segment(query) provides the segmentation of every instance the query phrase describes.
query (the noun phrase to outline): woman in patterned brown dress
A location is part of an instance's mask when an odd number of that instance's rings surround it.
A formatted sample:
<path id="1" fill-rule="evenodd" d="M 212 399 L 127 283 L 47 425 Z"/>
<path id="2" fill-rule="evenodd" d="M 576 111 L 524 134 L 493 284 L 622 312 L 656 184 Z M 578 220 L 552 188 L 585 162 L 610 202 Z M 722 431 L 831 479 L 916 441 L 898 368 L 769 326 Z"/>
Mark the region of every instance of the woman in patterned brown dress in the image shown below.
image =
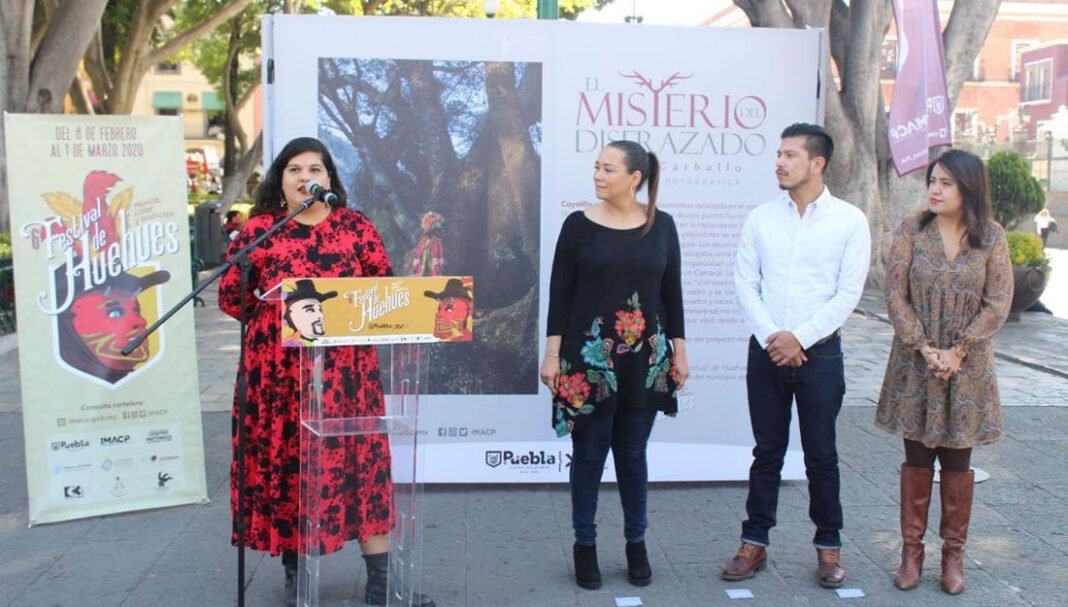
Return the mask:
<path id="1" fill-rule="evenodd" d="M 315 138 L 297 138 L 287 144 L 275 159 L 258 189 L 250 217 L 230 246 L 230 255 L 236 253 L 308 198 L 307 183 L 314 179 L 337 195 L 336 204 L 314 203 L 249 254 L 252 274 L 246 299 L 248 322 L 245 354 L 237 374 L 247 382 L 247 414 L 240 421 L 235 403 L 234 422 L 246 425 L 246 483 L 244 512 L 237 513 L 236 473 L 231 480 L 231 502 L 235 522 L 243 518 L 244 540 L 250 548 L 282 556 L 286 577 L 286 604 L 295 606 L 300 492 L 299 351 L 281 346 L 282 311 L 280 302 L 258 300 L 254 291 L 266 292 L 287 277 L 392 276 L 391 264 L 378 232 L 366 216 L 346 207 L 346 196 L 329 151 Z M 386 605 L 389 533 L 392 525 L 389 444 L 383 435 L 370 435 L 325 440 L 322 453 L 321 553 L 339 551 L 347 540 L 358 540 L 369 572 L 364 600 L 373 605 Z M 373 346 L 327 347 L 323 376 L 324 413 L 332 417 L 376 416 L 385 414 L 377 357 Z M 219 293 L 220 309 L 237 319 L 241 315 L 239 274 L 236 266 L 221 278 Z M 433 600 L 416 593 L 412 605 L 433 607 Z M 235 525 L 233 540 L 236 545 L 238 529 Z"/>
<path id="2" fill-rule="evenodd" d="M 902 561 L 894 583 L 904 591 L 918 585 L 924 554 L 923 540 L 931 496 L 935 457 L 941 466 L 942 589 L 952 595 L 964 590 L 963 558 L 972 504 L 974 476 L 970 468 L 971 448 L 1001 439 L 1004 421 L 996 378 L 992 339 L 1007 318 L 1013 292 L 1013 275 L 1004 229 L 992 220 L 985 166 L 976 155 L 953 149 L 928 165 L 928 210 L 905 220 L 894 238 L 885 285 L 886 301 L 895 332 L 874 425 L 904 438 L 905 463 L 901 467 L 901 503 Z"/>

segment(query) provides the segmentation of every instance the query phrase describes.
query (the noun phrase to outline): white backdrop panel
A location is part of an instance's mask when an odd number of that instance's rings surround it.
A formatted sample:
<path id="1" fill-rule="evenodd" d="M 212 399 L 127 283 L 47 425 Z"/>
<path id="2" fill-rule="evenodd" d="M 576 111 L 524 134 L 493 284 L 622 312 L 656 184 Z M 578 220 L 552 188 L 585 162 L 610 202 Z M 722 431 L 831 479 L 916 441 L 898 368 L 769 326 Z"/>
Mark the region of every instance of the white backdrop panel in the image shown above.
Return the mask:
<path id="1" fill-rule="evenodd" d="M 612 139 L 637 139 L 659 155 L 662 165 L 660 207 L 675 216 L 683 241 L 683 267 L 691 380 L 681 397 L 678 417 L 658 420 L 649 451 L 651 480 L 734 480 L 747 478 L 752 442 L 745 397 L 746 329 L 736 308 L 732 278 L 734 245 L 747 210 L 777 195 L 773 160 L 782 128 L 796 121 L 823 122 L 818 93 L 822 32 L 809 30 L 686 28 L 517 21 L 387 18 L 272 17 L 265 24 L 265 78 L 273 78 L 266 95 L 267 159 L 293 137 L 334 132 L 324 128 L 319 96 L 321 58 L 509 63 L 541 66 L 541 118 L 531 136 L 540 159 L 538 333 L 520 348 L 542 351 L 549 275 L 556 238 L 564 216 L 593 202 L 592 165 L 601 146 Z M 541 482 L 566 480 L 571 442 L 555 439 L 549 423 L 549 394 L 538 385 L 539 393 L 440 393 L 424 400 L 420 423 L 423 431 L 425 482 Z M 804 477 L 795 424 L 783 478 Z M 494 287 L 476 276 L 476 297 Z M 471 94 L 469 104 L 486 105 L 483 95 Z M 376 200 L 355 203 L 371 214 Z M 448 273 L 468 273 L 466 268 L 449 265 Z M 605 479 L 613 478 L 610 459 Z M 517 78 L 532 68 L 520 67 Z"/>

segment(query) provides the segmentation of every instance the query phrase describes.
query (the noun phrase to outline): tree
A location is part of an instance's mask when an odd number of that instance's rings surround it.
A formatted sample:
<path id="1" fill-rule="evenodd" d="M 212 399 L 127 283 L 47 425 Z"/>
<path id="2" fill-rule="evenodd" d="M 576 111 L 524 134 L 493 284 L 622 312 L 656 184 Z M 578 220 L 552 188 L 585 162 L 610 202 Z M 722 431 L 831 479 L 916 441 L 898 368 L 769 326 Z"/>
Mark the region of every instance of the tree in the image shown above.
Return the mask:
<path id="1" fill-rule="evenodd" d="M 132 110 L 136 93 L 144 74 L 153 67 L 172 58 L 188 45 L 203 37 L 243 11 L 254 0 L 205 0 L 201 3 L 211 8 L 204 20 L 183 28 L 173 27 L 173 12 L 180 0 L 109 0 L 107 13 L 101 21 L 99 35 L 94 37 L 92 45 L 85 55 L 85 67 L 104 112 L 110 114 L 129 114 Z"/>
<path id="2" fill-rule="evenodd" d="M 879 285 L 885 272 L 885 258 L 891 233 L 905 216 L 922 200 L 922 176 L 895 180 L 888 145 L 888 115 L 880 89 L 880 63 L 882 43 L 891 23 L 892 9 L 890 0 L 779 0 L 733 0 L 734 4 L 743 10 L 753 26 L 788 28 L 818 27 L 826 29 L 830 55 L 824 59 L 829 69 L 832 64 L 838 77 L 836 86 L 826 86 L 826 125 L 835 142 L 836 150 L 827 182 L 835 194 L 858 205 L 867 214 L 873 235 L 872 269 L 868 281 Z M 997 13 L 1001 0 L 954 1 L 950 16 L 943 33 L 948 87 L 948 111 L 952 112 L 967 77 Z"/>
<path id="3" fill-rule="evenodd" d="M 67 0 L 60 11 L 60 0 L 3 0 L 0 4 L 0 49 L 4 56 L 0 64 L 0 111 L 19 113 L 62 112 L 64 96 L 74 80 L 78 63 L 105 8 L 106 0 Z M 0 123 L 0 232 L 10 231 L 7 189 L 7 169 L 4 127 Z"/>
<path id="4" fill-rule="evenodd" d="M 1029 219 L 1045 207 L 1045 194 L 1039 181 L 1034 177 L 1028 164 L 1020 155 L 1014 152 L 1000 152 L 991 156 L 987 163 L 990 192 L 995 218 L 1006 230 L 1013 229 L 1022 219 Z"/>
<path id="5" fill-rule="evenodd" d="M 286 3 L 281 0 L 258 0 L 198 41 L 179 57 L 190 59 L 215 88 L 224 104 L 222 115 L 224 127 L 223 194 L 219 204 L 225 209 L 244 194 L 245 186 L 251 173 L 260 162 L 262 154 L 262 132 L 257 135 L 252 143 L 240 122 L 239 115 L 251 100 L 260 83 L 261 19 L 263 14 L 276 12 L 285 8 Z M 186 29 L 206 19 L 218 9 L 214 0 L 188 0 L 176 11 L 175 24 L 180 29 Z"/>

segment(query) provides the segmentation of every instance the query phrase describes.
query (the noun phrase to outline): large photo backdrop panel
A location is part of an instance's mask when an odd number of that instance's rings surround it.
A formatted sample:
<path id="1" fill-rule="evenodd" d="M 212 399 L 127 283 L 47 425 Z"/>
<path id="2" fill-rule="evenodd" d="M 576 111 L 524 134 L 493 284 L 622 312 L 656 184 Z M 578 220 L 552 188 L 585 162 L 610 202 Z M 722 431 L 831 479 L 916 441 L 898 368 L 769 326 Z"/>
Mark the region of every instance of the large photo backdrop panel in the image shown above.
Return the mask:
<path id="1" fill-rule="evenodd" d="M 428 394 L 420 409 L 424 481 L 458 482 L 474 480 L 537 481 L 566 478 L 560 442 L 552 442 L 548 424 L 547 395 L 539 393 L 537 374 L 541 338 L 539 262 L 544 235 L 540 233 L 543 66 L 548 41 L 543 28 L 530 21 L 504 21 L 492 24 L 475 20 L 383 18 L 326 18 L 282 16 L 266 19 L 264 44 L 266 92 L 267 158 L 295 136 L 316 135 L 330 146 L 353 206 L 369 215 L 381 231 L 397 274 L 413 275 L 451 274 L 463 266 L 475 279 L 475 341 L 432 350 Z M 488 466 L 485 459 L 540 447 L 551 464 L 524 466 L 510 474 L 507 465 Z"/>
<path id="2" fill-rule="evenodd" d="M 528 346 L 537 341 L 540 182 L 541 64 L 531 62 L 325 58 L 319 62 L 319 136 L 332 149 L 352 206 L 368 215 L 380 231 L 397 274 L 421 276 L 446 275 L 460 267 L 475 278 L 477 341 L 451 346 L 431 357 L 429 365 L 429 392 L 441 395 L 537 395 L 537 350 Z"/>
<path id="3" fill-rule="evenodd" d="M 536 382 L 542 348 L 551 256 L 563 217 L 592 203 L 592 163 L 603 143 L 620 138 L 639 140 L 664 158 L 663 208 L 674 214 L 682 232 L 691 359 L 695 377 L 683 396 L 680 419 L 662 421 L 653 439 L 653 479 L 744 479 L 749 460 L 750 437 L 744 394 L 744 329 L 736 310 L 730 278 L 734 243 L 745 211 L 776 194 L 773 163 L 781 127 L 796 120 L 817 121 L 818 32 L 642 27 L 642 44 L 628 48 L 618 42 L 635 31 L 621 27 L 549 22 L 317 17 L 268 17 L 264 30 L 268 159 L 294 136 L 317 135 L 331 147 L 353 205 L 369 215 L 382 232 L 398 275 L 470 274 L 477 284 L 475 342 L 436 350 L 421 422 L 426 482 L 540 482 L 567 480 L 570 441 L 552 438 L 549 393 Z M 797 451 L 790 455 L 786 477 L 801 474 Z M 747 62 L 719 60 L 715 57 L 747 57 Z"/>
<path id="4" fill-rule="evenodd" d="M 545 172 L 547 176 L 542 221 L 546 242 L 542 250 L 543 285 L 546 293 L 555 235 L 566 216 L 595 202 L 592 183 L 593 164 L 601 148 L 612 140 L 625 139 L 642 143 L 660 158 L 662 172 L 658 200 L 660 208 L 673 216 L 680 232 L 687 340 L 691 377 L 680 397 L 678 416 L 661 418 L 654 429 L 649 452 L 650 478 L 658 480 L 747 479 L 753 441 L 746 406 L 745 372 L 749 332 L 738 310 L 733 282 L 734 254 L 741 225 L 749 210 L 779 194 L 773 171 L 781 130 L 795 121 L 822 122 L 817 104 L 820 60 L 820 32 L 768 29 L 665 28 L 641 27 L 641 44 L 618 44 L 637 29 L 620 26 L 592 27 L 581 35 L 557 35 L 547 67 L 548 112 L 545 133 Z M 798 478 L 804 474 L 796 428 L 783 477 Z"/>
<path id="5" fill-rule="evenodd" d="M 43 523 L 207 500 L 192 308 L 187 306 L 129 355 L 120 351 L 186 293 L 191 286 L 190 251 L 180 120 L 174 118 L 110 116 L 5 115 L 19 329 L 18 333 L 30 524 Z"/>

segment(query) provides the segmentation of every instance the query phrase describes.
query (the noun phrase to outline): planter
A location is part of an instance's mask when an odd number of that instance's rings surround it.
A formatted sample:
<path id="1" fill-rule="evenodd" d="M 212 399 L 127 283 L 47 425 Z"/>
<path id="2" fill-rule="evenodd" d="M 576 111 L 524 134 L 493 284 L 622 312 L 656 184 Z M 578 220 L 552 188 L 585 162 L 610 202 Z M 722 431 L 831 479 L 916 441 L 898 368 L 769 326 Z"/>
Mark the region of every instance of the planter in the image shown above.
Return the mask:
<path id="1" fill-rule="evenodd" d="M 1018 313 L 1032 306 L 1040 297 L 1049 281 L 1051 269 L 1049 266 L 1044 267 L 1014 266 L 1014 293 L 1010 313 Z"/>

